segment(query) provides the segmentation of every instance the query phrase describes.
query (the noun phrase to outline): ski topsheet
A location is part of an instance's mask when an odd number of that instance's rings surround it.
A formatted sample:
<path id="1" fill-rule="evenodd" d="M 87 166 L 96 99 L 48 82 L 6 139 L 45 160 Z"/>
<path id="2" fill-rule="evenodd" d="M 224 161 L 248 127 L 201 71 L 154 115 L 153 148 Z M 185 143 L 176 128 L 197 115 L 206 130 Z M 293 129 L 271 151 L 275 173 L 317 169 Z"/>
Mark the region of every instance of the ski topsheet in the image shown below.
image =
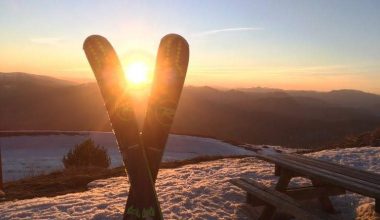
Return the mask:
<path id="1" fill-rule="evenodd" d="M 152 174 L 153 182 L 155 182 L 165 147 L 168 136 L 178 104 L 185 79 L 189 60 L 189 48 L 188 44 L 184 38 L 175 34 L 168 34 L 161 40 L 158 51 L 155 70 L 154 78 L 148 105 L 142 133 L 142 139 L 149 165 Z M 128 208 L 137 198 L 134 193 L 131 193 L 127 201 L 126 212 Z M 134 191 L 134 189 L 131 185 L 130 193 Z"/>
<path id="2" fill-rule="evenodd" d="M 124 219 L 162 219 L 162 216 L 154 187 L 153 181 L 145 153 L 140 140 L 137 122 L 133 108 L 132 99 L 128 91 L 128 86 L 119 60 L 116 53 L 111 45 L 106 38 L 96 35 L 92 35 L 86 39 L 83 46 L 85 53 L 95 75 L 106 106 L 111 124 L 119 146 L 133 192 L 130 191 L 128 198 L 133 194 L 134 200 L 129 205 Z"/>
<path id="3" fill-rule="evenodd" d="M 181 36 L 174 34 L 169 34 L 162 38 L 158 51 L 154 78 L 146 116 L 144 123 L 142 138 L 153 179 L 155 182 L 168 136 L 175 114 L 183 87 L 186 75 L 189 59 L 189 47 L 187 41 Z"/>
<path id="4" fill-rule="evenodd" d="M 189 58 L 189 46 L 184 38 L 176 34 L 169 34 L 162 38 L 157 54 L 156 68 L 150 96 L 142 134 L 142 138 L 147 156 L 150 168 L 154 182 L 157 177 L 157 175 L 169 133 L 174 117 L 185 80 Z"/>

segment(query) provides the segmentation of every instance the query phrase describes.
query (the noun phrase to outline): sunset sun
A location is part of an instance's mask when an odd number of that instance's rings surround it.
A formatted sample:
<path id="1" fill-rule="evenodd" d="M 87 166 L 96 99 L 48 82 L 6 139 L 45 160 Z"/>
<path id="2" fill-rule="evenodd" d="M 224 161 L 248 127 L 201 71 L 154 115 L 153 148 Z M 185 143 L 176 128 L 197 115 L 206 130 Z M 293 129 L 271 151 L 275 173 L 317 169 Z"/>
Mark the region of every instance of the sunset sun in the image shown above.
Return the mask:
<path id="1" fill-rule="evenodd" d="M 125 77 L 128 83 L 133 84 L 131 85 L 137 86 L 149 83 L 150 81 L 150 66 L 146 63 L 142 61 L 134 61 L 136 62 L 132 62 L 125 65 Z"/>

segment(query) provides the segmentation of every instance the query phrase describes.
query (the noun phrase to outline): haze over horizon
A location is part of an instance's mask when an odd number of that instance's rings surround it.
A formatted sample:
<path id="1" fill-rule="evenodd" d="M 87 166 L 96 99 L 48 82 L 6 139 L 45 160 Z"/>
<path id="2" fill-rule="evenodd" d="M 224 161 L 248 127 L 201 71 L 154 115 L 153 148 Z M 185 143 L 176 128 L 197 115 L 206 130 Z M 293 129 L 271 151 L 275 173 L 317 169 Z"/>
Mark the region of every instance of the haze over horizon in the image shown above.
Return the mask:
<path id="1" fill-rule="evenodd" d="M 380 93 L 373 92 L 362 90 L 347 88 L 340 88 L 328 90 L 323 90 L 301 89 L 294 89 L 280 88 L 260 86 L 254 85 L 243 87 L 230 87 L 214 85 L 215 86 L 207 85 L 200 85 L 186 84 L 185 87 L 195 87 L 200 88 L 205 87 L 209 87 L 209 88 L 223 91 L 227 90 L 252 91 L 252 89 L 257 89 L 256 92 L 262 92 L 269 93 L 275 90 L 282 90 L 286 92 L 294 91 L 298 91 L 300 92 L 304 91 L 306 92 L 311 91 L 309 92 L 327 93 L 335 91 L 340 91 L 349 90 L 361 92 L 368 93 L 380 96 Z M 44 77 L 51 77 L 54 79 L 69 83 L 68 86 L 85 84 L 92 83 L 97 84 L 96 80 L 91 78 L 85 79 L 51 76 L 53 75 L 46 75 L 30 73 L 20 72 L 0 72 L 0 77 L 2 73 L 3 74 L 16 74 L 20 73 L 29 75 L 33 76 Z M 143 88 L 144 91 L 149 91 L 149 88 Z M 137 89 L 136 91 L 141 91 L 141 89 Z"/>
<path id="2" fill-rule="evenodd" d="M 0 72 L 23 72 L 47 75 L 63 79 L 95 80 L 82 48 L 83 39 L 92 34 L 99 34 L 108 38 L 115 48 L 123 63 L 131 59 L 142 59 L 153 67 L 160 38 L 168 33 L 178 33 L 186 38 L 190 45 L 190 63 L 186 84 L 198 86 L 207 85 L 214 87 L 234 88 L 239 87 L 265 87 L 286 89 L 327 91 L 337 89 L 355 89 L 380 94 L 380 13 L 380 2 L 376 1 L 322 1 L 314 2 L 292 1 L 271 2 L 251 1 L 118 1 L 33 1 L 0 1 L 0 24 L 2 28 L 0 39 Z"/>

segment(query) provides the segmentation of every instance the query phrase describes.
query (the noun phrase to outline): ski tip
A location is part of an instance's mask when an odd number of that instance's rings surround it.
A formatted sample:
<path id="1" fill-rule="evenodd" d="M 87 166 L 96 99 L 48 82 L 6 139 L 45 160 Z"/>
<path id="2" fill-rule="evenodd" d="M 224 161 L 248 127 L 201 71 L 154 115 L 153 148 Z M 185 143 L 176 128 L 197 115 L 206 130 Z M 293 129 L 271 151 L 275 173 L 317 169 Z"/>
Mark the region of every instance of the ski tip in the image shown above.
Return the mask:
<path id="1" fill-rule="evenodd" d="M 189 45 L 187 41 L 181 36 L 177 34 L 172 33 L 166 35 L 162 38 L 159 46 L 156 64 L 156 71 L 161 71 L 169 66 L 177 68 L 178 72 L 184 77 L 185 77 L 189 61 Z"/>
<path id="2" fill-rule="evenodd" d="M 161 40 L 161 42 L 171 41 L 176 40 L 181 42 L 185 44 L 186 44 L 187 48 L 189 46 L 188 43 L 185 38 L 178 34 L 172 33 L 165 35 Z"/>
<path id="3" fill-rule="evenodd" d="M 83 44 L 83 49 L 85 49 L 89 46 L 87 45 L 90 45 L 95 42 L 101 41 L 105 41 L 108 42 L 106 38 L 100 35 L 91 35 L 89 36 L 85 39 L 85 40 Z"/>

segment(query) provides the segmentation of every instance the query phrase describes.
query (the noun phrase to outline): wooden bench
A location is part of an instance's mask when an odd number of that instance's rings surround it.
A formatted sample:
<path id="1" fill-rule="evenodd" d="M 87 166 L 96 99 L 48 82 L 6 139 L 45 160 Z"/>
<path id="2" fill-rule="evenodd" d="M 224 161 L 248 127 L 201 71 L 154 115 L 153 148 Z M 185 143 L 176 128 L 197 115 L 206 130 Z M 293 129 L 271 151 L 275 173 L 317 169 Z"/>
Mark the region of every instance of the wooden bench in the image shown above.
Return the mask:
<path id="1" fill-rule="evenodd" d="M 318 193 L 310 191 L 309 195 L 310 197 L 317 196 L 323 208 L 329 212 L 335 212 L 334 208 L 329 198 L 332 195 L 343 194 L 346 190 L 370 197 L 375 199 L 375 210 L 378 214 L 380 211 L 380 175 L 378 174 L 365 171 L 354 168 L 312 158 L 297 154 L 292 154 L 264 151 L 258 151 L 256 157 L 275 164 L 275 175 L 280 177 L 276 186 L 276 190 L 286 193 L 288 190 L 288 184 L 293 177 L 304 177 L 310 179 L 316 191 L 321 191 Z M 308 196 L 303 196 L 307 198 Z"/>
<path id="2" fill-rule="evenodd" d="M 315 220 L 328 219 L 335 219 L 323 213 L 317 213 L 313 210 L 304 207 L 296 201 L 296 200 L 285 194 L 275 190 L 267 187 L 259 183 L 250 180 L 244 179 L 233 179 L 229 181 L 238 187 L 243 189 L 251 195 L 250 200 L 250 204 L 253 206 L 265 206 L 258 219 L 263 220 L 271 219 L 276 211 L 287 213 L 299 219 Z"/>

